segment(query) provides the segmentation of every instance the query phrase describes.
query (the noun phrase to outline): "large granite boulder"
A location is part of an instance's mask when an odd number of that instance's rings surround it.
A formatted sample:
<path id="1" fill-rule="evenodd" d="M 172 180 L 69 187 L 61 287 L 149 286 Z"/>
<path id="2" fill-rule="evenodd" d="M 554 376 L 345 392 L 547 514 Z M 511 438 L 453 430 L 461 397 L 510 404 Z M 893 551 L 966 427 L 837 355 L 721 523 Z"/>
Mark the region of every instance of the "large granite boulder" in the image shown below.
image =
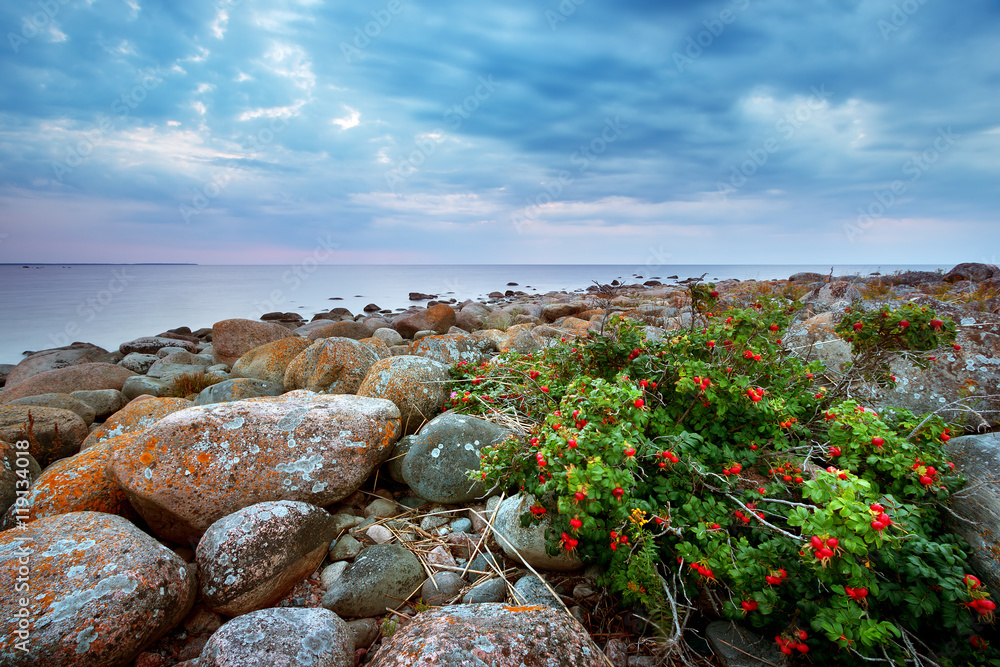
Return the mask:
<path id="1" fill-rule="evenodd" d="M 363 550 L 360 554 L 333 583 L 322 598 L 322 605 L 343 617 L 368 617 L 385 614 L 386 609 L 398 609 L 410 595 L 421 586 L 426 577 L 425 571 L 418 558 L 407 549 L 399 545 L 384 544 L 371 546 Z"/>
<path id="2" fill-rule="evenodd" d="M 189 352 L 196 352 L 197 346 L 194 342 L 171 337 L 161 336 L 150 336 L 136 339 L 123 343 L 119 347 L 119 352 L 124 355 L 128 355 L 134 353 L 156 355 L 160 349 L 167 347 L 177 347 L 185 350 Z"/>
<path id="3" fill-rule="evenodd" d="M 407 339 L 412 339 L 414 334 L 420 331 L 434 331 L 440 334 L 446 333 L 457 322 L 455 312 L 448 304 L 437 304 L 424 310 L 397 318 L 392 325 L 400 335 Z"/>
<path id="4" fill-rule="evenodd" d="M 192 402 L 182 398 L 148 398 L 134 401 L 129 403 L 88 435 L 83 444 L 84 449 L 112 439 L 122 435 L 142 431 L 169 414 L 192 406 Z"/>
<path id="5" fill-rule="evenodd" d="M 477 365 L 489 358 L 491 352 L 497 349 L 493 342 L 488 339 L 462 334 L 448 334 L 444 335 L 427 336 L 416 341 L 410 346 L 410 354 L 428 358 L 450 367 L 460 362 L 464 362 L 470 365 Z"/>
<path id="6" fill-rule="evenodd" d="M 439 413 L 447 398 L 446 384 L 451 379 L 448 366 L 428 358 L 408 355 L 384 358 L 372 365 L 357 392 L 358 396 L 366 396 L 391 400 L 400 410 L 404 434 L 413 434 L 424 423 L 432 419 Z"/>
<path id="7" fill-rule="evenodd" d="M 117 362 L 118 356 L 90 343 L 81 343 L 77 342 L 68 346 L 50 349 L 36 352 L 24 358 L 7 374 L 6 385 L 11 387 L 36 374 L 80 364 L 97 362 L 113 364 Z"/>
<path id="8" fill-rule="evenodd" d="M 69 394 L 76 391 L 85 390 L 114 389 L 121 391 L 128 377 L 136 376 L 132 372 L 117 365 L 97 362 L 98 363 L 84 363 L 37 373 L 16 384 L 8 383 L 0 394 L 0 403 L 6 403 L 16 399 L 39 394 L 56 393 Z"/>
<path id="9" fill-rule="evenodd" d="M 246 506 L 273 500 L 297 500 L 324 507 L 352 494 L 385 459 L 400 434 L 400 411 L 388 400 L 352 396 L 328 396 L 299 391 L 279 396 L 192 407 L 163 417 L 127 444 L 116 446 L 108 469 L 125 490 L 132 504 L 157 535 L 181 543 L 195 543 L 213 522 Z"/>
<path id="10" fill-rule="evenodd" d="M 952 496 L 950 503 L 953 512 L 971 522 L 951 520 L 951 530 L 965 539 L 972 548 L 970 562 L 989 589 L 994 599 L 1000 597 L 1000 490 L 996 484 L 1000 475 L 1000 433 L 957 437 L 949 441 L 946 448 L 956 466 L 956 471 L 967 478 L 967 487 L 975 487 L 975 493 L 962 493 Z"/>
<path id="11" fill-rule="evenodd" d="M 232 365 L 250 350 L 273 341 L 294 336 L 293 332 L 278 324 L 242 319 L 230 319 L 215 323 L 212 328 L 212 338 L 213 358 L 216 363 L 224 363 Z"/>
<path id="12" fill-rule="evenodd" d="M 1000 268 L 993 264 L 977 263 L 963 263 L 956 266 L 944 275 L 944 280 L 948 282 L 970 281 L 975 282 L 981 282 L 993 278 L 1000 277 Z"/>
<path id="13" fill-rule="evenodd" d="M 380 357 L 372 348 L 356 340 L 348 338 L 327 338 L 319 340 L 297 356 L 288 365 L 283 382 L 285 390 L 303 389 L 333 394 L 355 394 L 371 367 Z"/>
<path id="14" fill-rule="evenodd" d="M 10 443 L 26 440 L 30 443 L 29 452 L 43 468 L 54 461 L 77 453 L 88 432 L 86 424 L 76 413 L 64 409 L 16 405 L 1 405 L 0 410 L 0 439 Z"/>
<path id="15" fill-rule="evenodd" d="M 46 407 L 68 410 L 77 414 L 88 427 L 94 422 L 96 415 L 93 407 L 69 394 L 50 393 L 48 394 L 40 394 L 12 400 L 7 405 L 20 405 Z"/>
<path id="16" fill-rule="evenodd" d="M 0 664 L 12 667 L 48 665 L 84 665 L 119 667 L 130 665 L 144 648 L 182 621 L 195 600 L 195 573 L 181 558 L 121 517 L 94 512 L 76 512 L 43 519 L 0 533 L 0 576 L 11 585 L 11 594 L 0 597 Z M 19 597 L 12 588 L 27 557 L 30 564 L 30 595 Z M 19 650 L 18 643 L 22 641 L 29 651 Z"/>
<path id="17" fill-rule="evenodd" d="M 282 385 L 287 367 L 290 362 L 313 343 L 310 339 L 298 336 L 278 340 L 259 346 L 248 351 L 234 364 L 230 373 L 231 378 L 252 378 Z"/>
<path id="18" fill-rule="evenodd" d="M 11 443 L 0 441 L 0 513 L 7 512 L 8 508 L 13 507 L 17 499 L 23 496 L 23 491 L 31 486 L 41 473 L 40 466 L 28 452 L 25 443 L 19 448 L 16 443 Z M 23 500 L 18 505 L 22 507 L 28 502 Z"/>

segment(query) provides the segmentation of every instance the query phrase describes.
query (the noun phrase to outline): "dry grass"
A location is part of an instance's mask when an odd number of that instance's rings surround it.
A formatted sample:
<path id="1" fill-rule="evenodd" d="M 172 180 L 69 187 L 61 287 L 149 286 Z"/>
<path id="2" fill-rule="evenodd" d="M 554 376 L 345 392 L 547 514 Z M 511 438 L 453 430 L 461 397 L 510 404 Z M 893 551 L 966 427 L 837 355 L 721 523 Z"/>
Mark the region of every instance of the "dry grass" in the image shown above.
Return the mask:
<path id="1" fill-rule="evenodd" d="M 169 395 L 172 397 L 184 398 L 192 394 L 198 394 L 206 388 L 223 381 L 222 378 L 215 376 L 208 376 L 203 370 L 195 373 L 187 373 L 175 376 L 171 384 L 171 388 Z"/>

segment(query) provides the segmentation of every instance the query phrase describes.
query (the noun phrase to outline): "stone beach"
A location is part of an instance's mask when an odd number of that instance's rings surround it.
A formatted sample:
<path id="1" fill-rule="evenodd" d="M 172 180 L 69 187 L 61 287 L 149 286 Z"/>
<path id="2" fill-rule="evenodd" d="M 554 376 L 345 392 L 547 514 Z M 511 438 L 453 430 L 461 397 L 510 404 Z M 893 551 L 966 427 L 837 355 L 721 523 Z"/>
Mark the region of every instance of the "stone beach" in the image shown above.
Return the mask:
<path id="1" fill-rule="evenodd" d="M 561 340 L 596 333 L 611 310 L 645 323 L 647 339 L 690 324 L 685 287 L 637 277 L 637 283 L 534 296 L 505 288 L 484 301 L 446 302 L 410 295 L 426 304 L 398 313 L 330 310 L 305 321 L 296 313 L 266 313 L 260 320 L 228 319 L 194 331 L 184 326 L 129 341 L 110 351 L 85 343 L 36 352 L 12 367 L 0 368 L 0 443 L 4 455 L 0 475 L 0 573 L 10 582 L 29 561 L 29 598 L 9 590 L 0 600 L 0 665 L 134 665 L 141 667 L 240 665 L 613 665 L 617 667 L 656 665 L 624 609 L 611 632 L 596 619 L 607 613 L 593 570 L 569 554 L 546 555 L 542 528 L 520 528 L 526 498 L 502 498 L 468 479 L 482 447 L 513 435 L 506 425 L 445 411 L 449 370 L 455 363 L 481 364 L 508 350 L 529 354 Z M 919 413 L 940 410 L 969 434 L 951 441 L 956 464 L 970 480 L 998 473 L 1000 443 L 992 432 L 1000 419 L 1000 268 L 983 264 L 960 264 L 950 272 L 838 277 L 802 273 L 777 281 L 723 281 L 715 284 L 724 302 L 765 294 L 794 295 L 804 304 L 784 339 L 792 353 L 819 359 L 835 371 L 850 358 L 850 348 L 832 329 L 851 302 L 928 305 L 957 323 L 959 349 L 943 351 L 928 369 L 896 362 L 897 387 L 862 398 L 874 408 L 904 407 Z M 956 498 L 954 511 L 975 518 L 986 531 L 967 531 L 978 573 L 995 595 L 1000 593 L 1000 495 L 988 487 L 982 493 Z M 745 631 L 706 622 L 707 645 L 738 641 Z M 16 646 L 28 617 L 27 654 Z M 718 664 L 742 664 L 731 660 L 718 649 Z"/>

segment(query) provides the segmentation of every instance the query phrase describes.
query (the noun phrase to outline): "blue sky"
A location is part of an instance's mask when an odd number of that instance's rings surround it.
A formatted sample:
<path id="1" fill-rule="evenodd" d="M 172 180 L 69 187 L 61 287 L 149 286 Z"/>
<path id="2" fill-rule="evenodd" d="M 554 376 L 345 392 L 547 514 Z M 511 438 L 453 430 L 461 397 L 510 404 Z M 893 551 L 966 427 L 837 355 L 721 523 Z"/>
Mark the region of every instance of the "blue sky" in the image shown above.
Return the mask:
<path id="1" fill-rule="evenodd" d="M 594 0 L 471 2 L 275 0 L 13 0 L 0 5 L 0 262 L 100 262 L 297 263 L 321 250 L 328 263 L 706 263 L 942 263 L 997 260 L 1000 158 L 1000 5 L 992 1 L 888 0 L 601 2 Z"/>

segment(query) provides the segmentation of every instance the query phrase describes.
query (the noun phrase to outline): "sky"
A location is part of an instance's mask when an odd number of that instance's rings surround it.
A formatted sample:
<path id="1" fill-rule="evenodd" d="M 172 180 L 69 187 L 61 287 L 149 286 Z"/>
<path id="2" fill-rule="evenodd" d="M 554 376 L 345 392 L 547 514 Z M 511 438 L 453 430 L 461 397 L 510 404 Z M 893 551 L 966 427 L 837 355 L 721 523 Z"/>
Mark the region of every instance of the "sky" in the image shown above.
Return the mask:
<path id="1" fill-rule="evenodd" d="M 205 264 L 295 264 L 310 256 L 332 264 L 567 264 L 949 263 L 998 260 L 1000 179 L 1000 5 L 992 0 L 754 0 L 686 1 L 510 0 L 488 3 L 441 0 L 11 0 L 0 5 L 0 262 L 193 262 Z"/>

